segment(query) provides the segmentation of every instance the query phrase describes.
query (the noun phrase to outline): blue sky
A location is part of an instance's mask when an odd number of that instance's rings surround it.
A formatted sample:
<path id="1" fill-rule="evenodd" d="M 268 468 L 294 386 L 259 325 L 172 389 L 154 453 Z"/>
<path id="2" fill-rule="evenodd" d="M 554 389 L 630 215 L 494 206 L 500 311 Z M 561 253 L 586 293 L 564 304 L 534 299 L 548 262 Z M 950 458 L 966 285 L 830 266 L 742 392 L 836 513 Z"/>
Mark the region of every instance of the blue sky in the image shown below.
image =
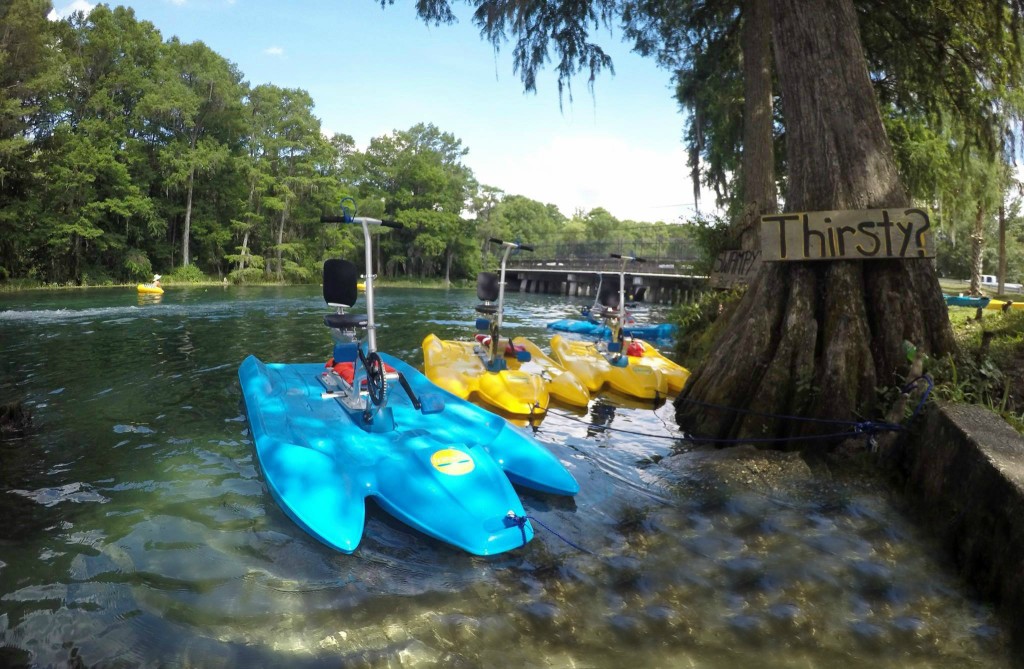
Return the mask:
<path id="1" fill-rule="evenodd" d="M 470 149 L 465 161 L 481 183 L 558 206 L 565 215 L 602 206 L 621 219 L 673 222 L 693 212 L 693 197 L 681 141 L 683 118 L 673 98 L 669 73 L 630 52 L 617 34 L 599 33 L 599 38 L 614 60 L 616 75 L 600 75 L 591 94 L 584 76 L 573 82 L 571 103 L 566 95 L 560 110 L 555 76 L 549 70 L 539 77 L 537 94 L 524 93 L 507 47 L 497 54 L 469 21 L 469 8 L 459 0 L 452 3 L 463 19 L 456 25 L 431 27 L 416 18 L 413 0 L 401 0 L 384 10 L 376 0 L 126 0 L 117 4 L 133 7 L 138 18 L 152 22 L 166 39 L 175 35 L 185 42 L 200 40 L 237 65 L 251 85 L 266 83 L 305 89 L 312 95 L 325 132 L 349 133 L 363 149 L 371 138 L 424 121 L 456 136 Z M 84 0 L 54 0 L 56 15 L 92 7 Z M 713 204 L 706 195 L 700 206 L 706 210 Z"/>

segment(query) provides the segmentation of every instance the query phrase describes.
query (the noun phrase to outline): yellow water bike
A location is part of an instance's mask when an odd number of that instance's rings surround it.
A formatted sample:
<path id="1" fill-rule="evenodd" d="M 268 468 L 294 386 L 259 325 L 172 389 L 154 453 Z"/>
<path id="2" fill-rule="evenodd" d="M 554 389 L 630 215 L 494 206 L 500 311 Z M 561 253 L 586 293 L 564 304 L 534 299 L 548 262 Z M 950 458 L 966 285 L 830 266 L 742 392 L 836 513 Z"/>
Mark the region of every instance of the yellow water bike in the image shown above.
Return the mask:
<path id="1" fill-rule="evenodd" d="M 490 242 L 503 246 L 500 275 L 490 272 L 481 272 L 477 278 L 477 294 L 482 303 L 476 306 L 478 333 L 473 341 L 458 341 L 442 340 L 432 333 L 423 340 L 424 372 L 432 382 L 459 397 L 480 402 L 511 416 L 542 416 L 546 413 L 551 397 L 570 405 L 586 407 L 591 396 L 580 380 L 560 367 L 544 355 L 534 357 L 540 350 L 526 340 L 511 341 L 500 336 L 503 319 L 506 264 L 509 256 L 515 250 L 533 250 L 528 245 L 491 238 Z"/>
<path id="2" fill-rule="evenodd" d="M 597 305 L 591 311 L 591 315 L 603 321 L 610 331 L 610 340 L 596 342 L 572 340 L 555 334 L 551 341 L 552 356 L 562 367 L 571 372 L 593 393 L 608 389 L 636 398 L 658 400 L 680 392 L 689 376 L 689 371 L 664 356 L 651 344 L 640 339 L 625 336 L 624 329 L 626 322 L 625 267 L 628 262 L 645 262 L 643 258 L 612 253 L 610 257 L 621 260 L 618 284 L 602 282 Z"/>

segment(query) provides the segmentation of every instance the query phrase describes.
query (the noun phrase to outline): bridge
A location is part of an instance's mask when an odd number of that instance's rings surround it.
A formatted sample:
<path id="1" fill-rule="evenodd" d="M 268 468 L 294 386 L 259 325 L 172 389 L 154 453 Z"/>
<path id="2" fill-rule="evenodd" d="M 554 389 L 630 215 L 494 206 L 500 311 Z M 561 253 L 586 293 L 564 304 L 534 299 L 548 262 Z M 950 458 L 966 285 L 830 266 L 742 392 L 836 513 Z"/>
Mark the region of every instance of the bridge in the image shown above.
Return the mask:
<path id="1" fill-rule="evenodd" d="M 507 264 L 506 281 L 509 289 L 527 293 L 559 294 L 574 297 L 596 297 L 600 280 L 614 282 L 622 267 L 622 260 L 609 257 L 611 253 L 641 257 L 645 262 L 627 262 L 625 279 L 627 295 L 642 296 L 643 301 L 667 304 L 690 302 L 709 287 L 707 277 L 694 272 L 697 255 L 691 244 L 679 240 L 648 242 L 610 240 L 606 242 L 586 242 L 574 244 L 537 245 L 532 253 L 526 252 L 511 256 Z"/>

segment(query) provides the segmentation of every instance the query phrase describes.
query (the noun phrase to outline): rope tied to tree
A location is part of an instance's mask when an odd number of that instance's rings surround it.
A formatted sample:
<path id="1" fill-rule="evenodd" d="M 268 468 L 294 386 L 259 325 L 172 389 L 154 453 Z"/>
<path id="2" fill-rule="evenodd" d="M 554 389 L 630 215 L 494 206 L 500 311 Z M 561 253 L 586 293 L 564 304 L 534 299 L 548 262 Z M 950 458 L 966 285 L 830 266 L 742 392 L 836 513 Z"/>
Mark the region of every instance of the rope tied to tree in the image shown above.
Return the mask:
<path id="1" fill-rule="evenodd" d="M 791 420 L 797 422 L 838 425 L 849 428 L 845 431 L 824 434 L 777 437 L 716 438 L 687 435 L 657 435 L 601 425 L 595 426 L 568 414 L 548 411 L 561 417 L 603 430 L 628 434 L 655 439 L 726 445 L 752 443 L 773 443 L 824 440 L 865 436 L 871 443 L 879 433 L 904 431 L 906 425 L 883 420 L 869 420 L 857 421 L 838 419 L 828 419 L 768 413 L 682 398 L 677 401 L 691 403 L 695 405 L 769 418 Z M 932 391 L 934 383 L 929 374 L 922 374 L 906 384 L 901 389 L 901 394 L 909 394 L 922 381 L 926 382 L 926 387 L 907 422 L 911 421 L 919 415 Z"/>

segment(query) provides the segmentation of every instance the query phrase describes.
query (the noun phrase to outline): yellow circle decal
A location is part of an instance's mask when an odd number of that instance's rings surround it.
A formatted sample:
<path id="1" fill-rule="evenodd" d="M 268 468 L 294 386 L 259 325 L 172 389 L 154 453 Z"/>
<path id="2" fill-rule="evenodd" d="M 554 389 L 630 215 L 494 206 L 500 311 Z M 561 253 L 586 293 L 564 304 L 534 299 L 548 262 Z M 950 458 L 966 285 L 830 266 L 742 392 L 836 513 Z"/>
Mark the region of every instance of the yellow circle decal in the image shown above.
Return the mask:
<path id="1" fill-rule="evenodd" d="M 473 471 L 475 464 L 471 457 L 467 454 L 458 450 L 449 448 L 438 451 L 431 455 L 431 463 L 437 470 L 443 473 L 454 476 L 461 476 Z"/>

